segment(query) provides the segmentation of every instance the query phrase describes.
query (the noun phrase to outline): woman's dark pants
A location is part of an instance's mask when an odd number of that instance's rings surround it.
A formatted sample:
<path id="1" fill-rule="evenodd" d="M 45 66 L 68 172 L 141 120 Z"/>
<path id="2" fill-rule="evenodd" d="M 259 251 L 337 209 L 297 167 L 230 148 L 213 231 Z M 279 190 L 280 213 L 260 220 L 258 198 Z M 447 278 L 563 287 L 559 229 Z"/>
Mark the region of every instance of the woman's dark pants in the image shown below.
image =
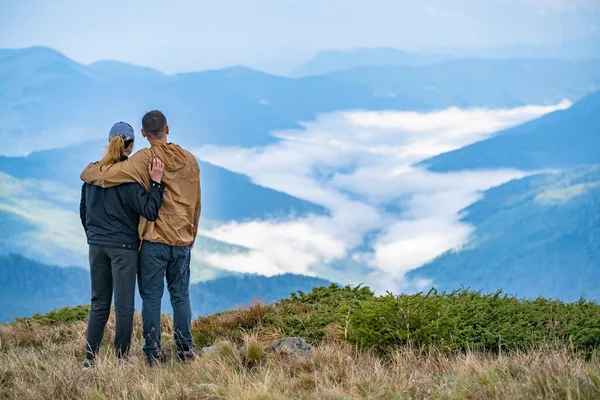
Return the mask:
<path id="1" fill-rule="evenodd" d="M 94 359 L 97 354 L 103 338 L 104 330 L 110 314 L 113 291 L 116 317 L 115 338 L 114 346 L 118 357 L 125 357 L 129 351 L 132 337 L 136 281 L 138 265 L 138 249 L 124 249 L 90 245 L 89 252 L 92 296 L 91 301 L 91 309 L 88 323 L 86 353 L 86 359 Z"/>

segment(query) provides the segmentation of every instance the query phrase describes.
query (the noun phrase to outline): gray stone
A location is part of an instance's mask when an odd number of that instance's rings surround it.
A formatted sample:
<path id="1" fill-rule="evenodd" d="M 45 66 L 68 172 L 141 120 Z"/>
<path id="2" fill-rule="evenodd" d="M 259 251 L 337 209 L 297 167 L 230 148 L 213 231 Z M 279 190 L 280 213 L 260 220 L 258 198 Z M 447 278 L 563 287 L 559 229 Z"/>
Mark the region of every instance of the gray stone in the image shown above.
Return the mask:
<path id="1" fill-rule="evenodd" d="M 272 349 L 278 352 L 282 352 L 299 356 L 304 357 L 312 355 L 312 350 L 311 345 L 301 338 L 297 337 L 288 337 L 273 341 L 271 344 Z"/>
<path id="2" fill-rule="evenodd" d="M 203 353 L 206 354 L 211 354 L 224 347 L 231 347 L 239 352 L 240 352 L 241 349 L 230 342 L 228 341 L 222 341 L 216 340 L 213 345 L 206 347 L 202 348 Z"/>
<path id="3" fill-rule="evenodd" d="M 205 390 L 203 389 L 214 390 L 218 388 L 219 387 L 215 384 L 209 383 L 201 383 L 197 385 L 196 385 L 191 389 L 196 390 Z"/>
<path id="4" fill-rule="evenodd" d="M 207 347 L 202 348 L 203 353 L 208 354 L 215 352 L 216 350 L 222 346 L 222 343 L 220 342 L 216 342 L 212 345 Z"/>

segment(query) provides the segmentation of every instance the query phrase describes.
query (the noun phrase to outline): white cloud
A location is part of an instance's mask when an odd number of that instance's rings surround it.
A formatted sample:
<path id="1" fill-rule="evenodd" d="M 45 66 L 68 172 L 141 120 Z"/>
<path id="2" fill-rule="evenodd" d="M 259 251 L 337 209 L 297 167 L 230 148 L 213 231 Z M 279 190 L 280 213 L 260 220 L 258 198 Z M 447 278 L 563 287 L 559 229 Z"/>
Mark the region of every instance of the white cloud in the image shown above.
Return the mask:
<path id="1" fill-rule="evenodd" d="M 352 260 L 363 266 L 347 277 L 354 281 L 362 276 L 365 282 L 377 288 L 407 288 L 402 279 L 404 273 L 465 242 L 471 232 L 471 227 L 459 222 L 458 212 L 478 199 L 480 191 L 524 175 L 517 170 L 479 171 L 439 174 L 412 167 L 416 162 L 488 137 L 493 132 L 513 126 L 555 110 L 567 108 L 571 103 L 565 101 L 555 106 L 531 106 L 508 110 L 473 109 L 463 110 L 455 108 L 433 113 L 398 112 L 362 112 L 323 114 L 317 121 L 303 124 L 305 130 L 278 132 L 279 142 L 265 147 L 243 148 L 206 146 L 195 150 L 197 156 L 206 161 L 249 176 L 254 183 L 281 191 L 326 207 L 331 214 L 296 218 L 232 223 L 203 231 L 206 236 L 252 249 L 248 253 L 227 254 L 213 253 L 206 256 L 209 263 L 228 270 L 261 273 L 269 275 L 287 272 L 304 273 L 338 280 L 340 275 L 329 267 L 338 260 Z"/>

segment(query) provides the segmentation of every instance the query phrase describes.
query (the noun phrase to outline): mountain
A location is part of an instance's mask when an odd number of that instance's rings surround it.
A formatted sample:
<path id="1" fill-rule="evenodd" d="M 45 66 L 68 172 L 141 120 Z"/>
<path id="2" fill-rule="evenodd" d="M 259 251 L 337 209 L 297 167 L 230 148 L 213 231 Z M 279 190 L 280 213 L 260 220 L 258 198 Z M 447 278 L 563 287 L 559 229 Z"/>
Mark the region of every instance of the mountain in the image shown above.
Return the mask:
<path id="1" fill-rule="evenodd" d="M 432 55 L 413 54 L 393 48 L 385 47 L 379 48 L 360 48 L 347 51 L 339 50 L 328 50 L 319 52 L 309 61 L 295 69 L 292 75 L 298 77 L 314 75 L 321 75 L 333 72 L 346 70 L 357 67 L 370 66 L 424 66 L 450 58 L 450 56 L 430 54 Z"/>
<path id="2" fill-rule="evenodd" d="M 89 271 L 76 267 L 68 268 L 48 266 L 17 255 L 0 255 L 0 322 L 7 322 L 16 317 L 30 316 L 35 313 L 43 313 L 56 308 L 81 304 L 89 304 L 90 298 Z M 268 278 L 256 275 L 244 275 L 220 278 L 210 281 L 190 285 L 191 301 L 194 315 L 206 315 L 236 307 L 250 305 L 254 299 L 268 303 L 281 299 L 296 291 L 311 291 L 313 287 L 330 285 L 329 281 L 298 275 L 287 274 Z M 163 297 L 163 312 L 169 312 L 168 296 Z M 141 304 L 138 297 L 135 306 L 139 308 Z"/>
<path id="3" fill-rule="evenodd" d="M 371 88 L 376 96 L 389 97 L 400 95 L 418 99 L 437 108 L 458 107 L 510 107 L 533 104 L 556 104 L 565 98 L 575 101 L 600 88 L 600 60 L 590 60 L 578 61 L 525 58 L 521 59 L 493 60 L 471 58 L 447 61 L 423 67 L 362 67 L 333 73 L 326 75 L 343 83 L 363 85 Z"/>
<path id="4" fill-rule="evenodd" d="M 270 75 L 242 67 L 237 67 L 214 71 L 166 75 L 151 69 L 114 62 L 100 62 L 87 66 L 79 64 L 53 50 L 41 47 L 0 51 L 0 122 L 4 126 L 0 138 L 5 145 L 0 153 L 6 155 L 21 155 L 37 150 L 63 146 L 103 138 L 113 121 L 126 120 L 138 127 L 142 114 L 151 109 L 162 109 L 169 120 L 173 140 L 189 147 L 209 144 L 224 145 L 259 145 L 275 141 L 271 133 L 278 130 L 302 128 L 297 121 L 314 120 L 319 113 L 352 109 L 421 109 L 428 106 L 418 100 L 401 97 L 392 98 L 374 98 L 369 89 L 360 85 L 343 83 L 328 77 L 310 77 L 299 79 L 291 79 Z"/>
<path id="5" fill-rule="evenodd" d="M 531 298 L 542 296 L 557 298 L 566 301 L 574 301 L 582 297 L 600 301 L 600 217 L 600 164 L 567 170 L 561 173 L 536 175 L 513 181 L 487 191 L 483 199 L 464 210 L 463 222 L 473 225 L 475 229 L 469 242 L 460 249 L 446 253 L 430 263 L 406 274 L 408 279 L 429 279 L 437 289 L 450 291 L 463 287 L 486 292 L 493 292 L 500 289 L 509 294 Z"/>
<path id="6" fill-rule="evenodd" d="M 501 132 L 488 139 L 473 144 L 460 149 L 439 155 L 424 161 L 420 164 L 433 171 L 442 172 L 469 169 L 506 167 L 527 170 L 537 170 L 545 168 L 565 168 L 583 164 L 600 163 L 600 90 L 584 98 L 568 109 L 554 112 L 522 125 Z"/>

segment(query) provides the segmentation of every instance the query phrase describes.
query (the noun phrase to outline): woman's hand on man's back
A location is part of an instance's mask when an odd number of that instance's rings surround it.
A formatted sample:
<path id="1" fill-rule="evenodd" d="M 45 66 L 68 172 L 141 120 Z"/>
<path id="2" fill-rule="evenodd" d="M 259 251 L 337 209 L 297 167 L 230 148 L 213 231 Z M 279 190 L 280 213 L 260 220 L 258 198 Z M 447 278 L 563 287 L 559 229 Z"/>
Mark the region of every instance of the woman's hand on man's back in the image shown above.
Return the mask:
<path id="1" fill-rule="evenodd" d="M 164 164 L 159 158 L 155 157 L 150 164 L 148 168 L 151 180 L 158 183 L 161 183 L 164 171 Z"/>

